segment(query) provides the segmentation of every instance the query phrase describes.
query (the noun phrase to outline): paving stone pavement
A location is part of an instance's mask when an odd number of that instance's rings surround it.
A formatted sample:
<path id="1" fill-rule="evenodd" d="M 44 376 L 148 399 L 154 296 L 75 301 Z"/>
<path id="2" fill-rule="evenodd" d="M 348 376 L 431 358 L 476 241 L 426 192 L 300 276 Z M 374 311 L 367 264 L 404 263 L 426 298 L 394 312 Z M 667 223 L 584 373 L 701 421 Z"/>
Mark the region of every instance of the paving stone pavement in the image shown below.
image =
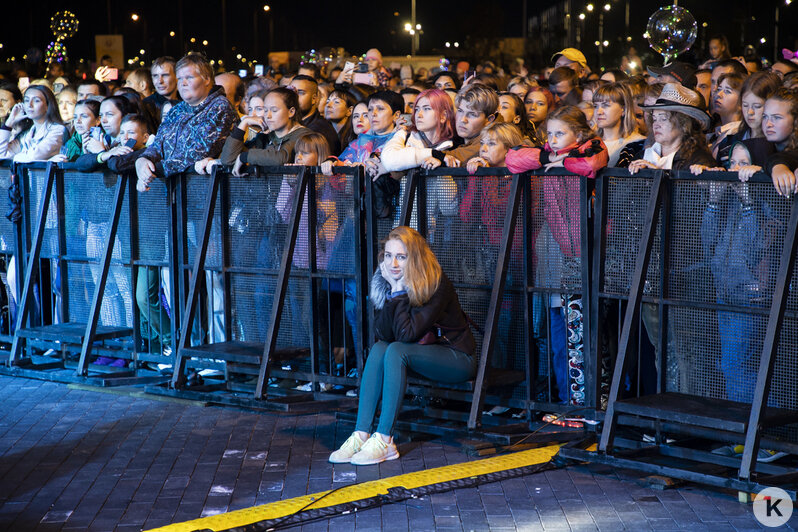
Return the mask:
<path id="1" fill-rule="evenodd" d="M 331 450 L 344 439 L 353 428 L 328 414 L 290 416 L 258 413 L 75 389 L 62 384 L 0 376 L 0 531 L 137 531 L 329 489 L 343 485 L 471 460 L 455 446 L 439 441 L 409 442 L 400 446 L 401 459 L 374 467 L 334 466 L 326 461 Z M 573 531 L 655 530 L 760 530 L 749 505 L 738 504 L 735 494 L 715 492 L 694 486 L 664 492 L 647 488 L 637 473 L 600 466 L 577 466 L 435 495 L 305 525 L 301 530 L 324 531 L 411 530 Z M 798 514 L 788 524 L 798 529 Z"/>

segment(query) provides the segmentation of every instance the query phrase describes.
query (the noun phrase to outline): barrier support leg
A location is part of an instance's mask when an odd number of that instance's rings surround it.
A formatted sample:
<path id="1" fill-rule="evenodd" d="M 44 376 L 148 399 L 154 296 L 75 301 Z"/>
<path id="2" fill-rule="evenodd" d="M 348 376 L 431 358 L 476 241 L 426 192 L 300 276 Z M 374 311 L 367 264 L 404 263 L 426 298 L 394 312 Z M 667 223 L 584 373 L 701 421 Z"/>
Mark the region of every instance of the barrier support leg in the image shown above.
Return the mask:
<path id="1" fill-rule="evenodd" d="M 26 266 L 26 273 L 24 279 L 24 287 L 18 304 L 17 319 L 14 338 L 8 360 L 8 365 L 15 365 L 19 362 L 22 338 L 19 334 L 27 319 L 29 310 L 28 305 L 31 297 L 34 284 L 34 277 L 37 273 L 38 261 L 44 236 L 46 215 L 49 209 L 51 196 L 56 174 L 54 163 L 49 163 L 47 169 L 47 179 L 38 219 L 38 224 Z"/>
<path id="2" fill-rule="evenodd" d="M 103 302 L 103 297 L 112 257 L 113 249 L 126 190 L 127 174 L 122 174 L 119 178 L 120 182 L 116 191 L 111 226 L 105 242 L 99 279 L 96 285 L 88 317 L 81 353 L 76 372 L 77 376 L 85 376 L 87 372 L 88 356 L 91 351 Z"/>
<path id="3" fill-rule="evenodd" d="M 792 200 L 791 212 L 780 261 L 780 265 L 769 316 L 767 329 L 762 351 L 749 420 L 746 433 L 744 450 L 738 477 L 743 480 L 750 480 L 753 474 L 760 443 L 762 414 L 768 400 L 787 300 L 790 294 L 790 286 L 796 259 L 795 255 L 798 248 L 798 197 Z"/>
<path id="4" fill-rule="evenodd" d="M 181 332 L 175 356 L 175 362 L 173 366 L 173 374 L 170 386 L 174 388 L 180 388 L 185 384 L 186 378 L 184 374 L 186 362 L 183 352 L 189 340 L 198 301 L 198 292 L 204 277 L 203 271 L 213 219 L 219 186 L 221 171 L 218 171 L 218 165 L 214 165 L 212 172 L 210 188 L 206 202 L 204 213 L 203 227 L 199 242 L 199 248 L 196 254 L 187 299 L 185 303 L 185 312 L 182 316 Z"/>
<path id="5" fill-rule="evenodd" d="M 275 350 L 278 337 L 280 321 L 286 293 L 299 226 L 304 199 L 307 191 L 310 173 L 307 167 L 303 167 L 297 186 L 297 191 L 288 230 L 275 292 L 268 329 L 255 392 L 255 399 L 263 399 L 266 395 L 270 359 Z"/>
<path id="6" fill-rule="evenodd" d="M 628 352 L 633 349 L 632 339 L 639 320 L 644 284 L 646 276 L 658 218 L 661 207 L 667 193 L 664 172 L 659 171 L 656 175 L 649 200 L 640 246 L 635 262 L 636 268 L 634 273 L 618 349 L 618 354 L 613 373 L 604 424 L 598 448 L 600 452 L 606 452 L 612 447 L 614 434 L 616 426 L 615 403 L 618 400 L 628 365 Z"/>
<path id="7" fill-rule="evenodd" d="M 508 201 L 504 223 L 502 239 L 499 251 L 491 296 L 489 303 L 483 342 L 476 378 L 474 384 L 471 408 L 467 426 L 469 430 L 476 429 L 481 423 L 481 416 L 484 400 L 484 386 L 487 367 L 495 340 L 501 306 L 506 279 L 518 211 L 522 193 L 521 178 L 523 174 L 514 174 Z"/>

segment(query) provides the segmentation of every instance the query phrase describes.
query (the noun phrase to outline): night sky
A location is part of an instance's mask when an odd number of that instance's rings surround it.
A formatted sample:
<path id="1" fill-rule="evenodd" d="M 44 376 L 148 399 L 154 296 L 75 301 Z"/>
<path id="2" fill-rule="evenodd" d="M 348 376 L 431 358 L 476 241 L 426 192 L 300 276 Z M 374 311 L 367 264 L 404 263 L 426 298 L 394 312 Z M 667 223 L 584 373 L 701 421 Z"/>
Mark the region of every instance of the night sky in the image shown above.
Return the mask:
<path id="1" fill-rule="evenodd" d="M 257 56 L 265 60 L 269 42 L 269 17 L 273 17 L 275 50 L 301 51 L 326 46 L 343 46 L 352 54 L 363 54 L 371 45 L 380 48 L 385 55 L 409 54 L 410 38 L 401 27 L 410 19 L 410 0 L 399 2 L 324 2 L 300 0 L 226 0 L 229 58 L 239 52 L 253 58 L 254 34 L 257 26 Z M 11 0 L 3 6 L 4 29 L 0 37 L 0 69 L 9 56 L 19 57 L 31 47 L 45 48 L 53 38 L 49 28 L 49 17 L 58 10 L 67 9 L 75 13 L 80 21 L 78 35 L 66 41 L 71 59 L 94 57 L 94 34 L 119 33 L 124 34 L 126 57 L 137 55 L 140 48 L 146 48 L 146 60 L 165 53 L 177 56 L 181 53 L 180 40 L 168 36 L 169 31 L 179 32 L 180 0 L 127 2 L 95 0 L 90 2 L 40 0 L 35 2 Z M 469 39 L 511 37 L 520 37 L 523 31 L 522 12 L 523 0 L 475 0 L 439 1 L 417 0 L 417 21 L 423 25 L 419 53 L 445 53 L 444 41 L 467 43 Z M 763 55 L 773 56 L 773 20 L 776 5 L 782 5 L 780 46 L 794 49 L 798 24 L 798 1 L 787 7 L 783 1 L 683 1 L 678 4 L 692 11 L 699 24 L 709 22 L 711 26 L 699 32 L 699 39 L 718 33 L 728 34 L 734 52 L 741 53 L 741 40 L 759 45 Z M 193 49 L 205 49 L 209 58 L 222 58 L 222 1 L 191 2 L 183 0 L 183 40 L 198 39 Z M 642 37 L 649 15 L 665 2 L 633 0 L 631 4 L 631 34 L 639 48 L 647 47 Z M 624 33 L 624 0 L 611 0 L 613 8 L 605 18 L 605 36 L 614 37 Z M 557 2 L 526 0 L 529 15 Z M 580 10 L 588 1 L 573 0 L 574 9 Z M 268 15 L 261 9 L 266 2 L 272 7 Z M 615 55 L 620 56 L 623 45 L 619 39 Z M 138 22 L 131 21 L 132 12 L 141 16 Z M 461 47 L 459 53 L 467 57 L 467 47 Z M 758 44 L 761 37 L 767 38 L 766 45 Z M 200 45 L 203 40 L 209 41 L 207 48 Z M 359 11 L 351 6 L 363 5 Z M 106 6 L 110 7 L 110 29 L 108 12 Z M 596 2 L 597 7 L 606 2 Z"/>

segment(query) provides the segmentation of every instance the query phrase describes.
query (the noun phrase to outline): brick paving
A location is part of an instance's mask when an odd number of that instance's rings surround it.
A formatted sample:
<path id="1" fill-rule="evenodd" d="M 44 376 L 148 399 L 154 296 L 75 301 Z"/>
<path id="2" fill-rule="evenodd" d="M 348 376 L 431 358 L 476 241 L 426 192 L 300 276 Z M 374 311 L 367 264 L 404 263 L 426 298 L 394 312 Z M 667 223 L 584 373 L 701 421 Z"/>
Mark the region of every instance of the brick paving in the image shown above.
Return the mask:
<path id="1" fill-rule="evenodd" d="M 334 466 L 326 461 L 330 451 L 348 435 L 352 425 L 337 422 L 332 414 L 283 416 L 71 388 L 63 384 L 0 376 L 0 531 L 137 531 L 373 479 L 474 459 L 442 441 L 408 442 L 400 445 L 401 459 L 374 467 Z M 759 530 L 749 505 L 737 503 L 736 494 L 711 491 L 697 486 L 665 491 L 649 489 L 637 473 L 600 466 L 577 466 L 425 497 L 305 525 L 302 530 L 323 531 L 412 530 L 578 531 L 647 530 Z M 788 523 L 798 529 L 798 514 Z"/>

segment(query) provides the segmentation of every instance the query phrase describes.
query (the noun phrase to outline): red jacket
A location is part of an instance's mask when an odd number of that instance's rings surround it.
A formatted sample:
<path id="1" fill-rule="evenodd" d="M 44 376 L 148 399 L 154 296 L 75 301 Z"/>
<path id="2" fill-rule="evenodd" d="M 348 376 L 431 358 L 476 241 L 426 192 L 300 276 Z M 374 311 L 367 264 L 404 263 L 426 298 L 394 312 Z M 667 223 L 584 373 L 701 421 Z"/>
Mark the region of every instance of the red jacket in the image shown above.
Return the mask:
<path id="1" fill-rule="evenodd" d="M 579 179 L 575 177 L 545 175 L 543 179 L 543 191 L 544 211 L 548 225 L 563 254 L 569 257 L 574 257 L 580 255 L 580 218 Z M 559 152 L 568 154 L 562 162 L 565 169 L 577 175 L 595 178 L 597 171 L 607 166 L 608 160 L 608 152 L 603 142 L 598 137 L 590 139 L 581 145 L 574 144 Z M 514 148 L 507 153 L 506 164 L 509 170 L 515 173 L 538 169 L 549 163 L 551 149 L 548 143 L 542 148 L 534 148 L 523 146 Z"/>

